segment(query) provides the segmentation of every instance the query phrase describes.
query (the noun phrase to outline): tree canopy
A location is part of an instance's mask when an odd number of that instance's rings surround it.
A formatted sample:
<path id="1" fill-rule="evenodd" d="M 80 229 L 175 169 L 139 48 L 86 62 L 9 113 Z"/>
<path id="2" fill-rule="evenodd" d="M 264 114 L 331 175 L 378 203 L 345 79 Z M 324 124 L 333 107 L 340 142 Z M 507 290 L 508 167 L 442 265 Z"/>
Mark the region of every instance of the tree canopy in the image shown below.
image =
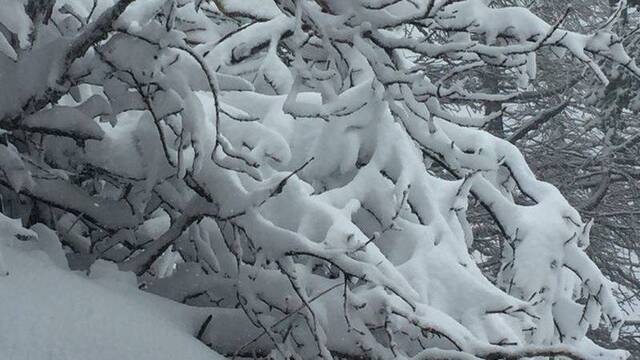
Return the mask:
<path id="1" fill-rule="evenodd" d="M 630 55 L 638 50 L 618 33 L 630 9 L 625 1 L 618 3 L 602 22 L 583 32 L 565 25 L 572 12 L 568 7 L 545 21 L 525 6 L 505 6 L 482 0 L 8 0 L 0 4 L 0 190 L 3 215 L 22 219 L 26 228 L 41 223 L 56 231 L 71 269 L 87 270 L 98 259 L 116 262 L 121 270 L 134 272 L 145 290 L 183 303 L 212 309 L 196 337 L 223 355 L 289 358 L 511 359 L 562 356 L 573 359 L 626 359 L 628 351 L 602 348 L 589 339 L 587 330 L 604 327 L 615 341 L 625 320 L 610 283 L 587 253 L 594 221 L 580 215 L 602 200 L 597 189 L 576 210 L 553 184 L 538 179 L 516 144 L 569 105 L 570 97 L 530 117 L 514 131 L 493 126 L 515 111 L 527 111 L 524 99 L 542 96 L 550 89 L 537 85 L 547 69 L 570 80 L 575 76 L 590 78 L 595 106 L 625 114 L 639 106 L 636 90 L 640 69 Z M 487 259 L 475 238 L 489 222 L 499 230 L 493 275 L 478 267 Z M 640 136 L 606 126 L 607 155 L 636 143 Z M 602 158 L 602 184 L 624 175 L 610 169 L 608 157 Z M 488 216 L 470 216 L 478 204 Z M 600 124 L 618 119 L 605 111 Z M 577 84 L 568 80 L 559 93 Z M 526 146 L 526 155 L 541 156 Z M 587 123 L 570 124 L 587 130 Z M 520 107 L 502 106 L 523 101 Z"/>

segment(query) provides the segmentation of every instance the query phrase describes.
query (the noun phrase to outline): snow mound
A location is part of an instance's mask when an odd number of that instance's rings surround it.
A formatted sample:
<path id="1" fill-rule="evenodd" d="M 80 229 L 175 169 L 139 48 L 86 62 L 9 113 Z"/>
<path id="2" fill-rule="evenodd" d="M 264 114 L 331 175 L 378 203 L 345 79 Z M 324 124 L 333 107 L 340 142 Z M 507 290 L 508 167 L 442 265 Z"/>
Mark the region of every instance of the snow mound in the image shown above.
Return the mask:
<path id="1" fill-rule="evenodd" d="M 194 337 L 204 318 L 194 309 L 141 291 L 136 288 L 134 276 L 116 270 L 115 265 L 100 260 L 93 266 L 89 275 L 67 270 L 38 248 L 39 242 L 9 239 L 4 234 L 0 239 L 0 249 L 9 275 L 0 278 L 0 358 L 6 360 L 116 360 L 142 360 L 146 359 L 163 360 L 187 359 L 192 360 L 213 360 L 225 358 L 211 350 Z"/>

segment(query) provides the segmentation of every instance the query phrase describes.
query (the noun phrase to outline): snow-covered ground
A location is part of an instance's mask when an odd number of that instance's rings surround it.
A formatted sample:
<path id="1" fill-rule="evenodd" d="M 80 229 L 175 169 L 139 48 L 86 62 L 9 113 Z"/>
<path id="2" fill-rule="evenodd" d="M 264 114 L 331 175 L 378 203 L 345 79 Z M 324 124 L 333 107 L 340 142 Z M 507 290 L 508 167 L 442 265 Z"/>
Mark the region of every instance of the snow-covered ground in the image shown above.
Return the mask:
<path id="1" fill-rule="evenodd" d="M 43 248 L 50 254 L 56 254 L 55 250 L 43 243 L 41 233 L 38 240 L 22 242 L 2 234 L 0 238 L 0 249 L 8 275 L 0 277 L 0 360 L 140 360 L 146 359 L 161 360 L 214 360 L 223 358 L 198 341 L 195 336 L 204 318 L 201 311 L 141 291 L 136 288 L 133 274 L 118 272 L 114 265 L 102 261 L 95 265 L 89 275 L 64 269 L 64 264 L 39 249 Z"/>

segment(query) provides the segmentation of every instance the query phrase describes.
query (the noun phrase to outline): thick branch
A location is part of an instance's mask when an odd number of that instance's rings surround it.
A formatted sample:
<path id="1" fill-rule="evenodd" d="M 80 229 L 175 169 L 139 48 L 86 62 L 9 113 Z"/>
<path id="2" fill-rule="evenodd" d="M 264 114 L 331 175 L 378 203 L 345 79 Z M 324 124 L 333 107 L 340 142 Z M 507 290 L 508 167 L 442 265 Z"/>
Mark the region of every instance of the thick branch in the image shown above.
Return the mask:
<path id="1" fill-rule="evenodd" d="M 528 122 L 518 129 L 510 136 L 507 139 L 509 142 L 514 143 L 524 137 L 530 132 L 538 128 L 555 117 L 557 115 L 561 113 L 568 105 L 569 101 L 565 100 L 560 104 L 553 107 L 545 110 L 541 112 L 528 121 Z"/>

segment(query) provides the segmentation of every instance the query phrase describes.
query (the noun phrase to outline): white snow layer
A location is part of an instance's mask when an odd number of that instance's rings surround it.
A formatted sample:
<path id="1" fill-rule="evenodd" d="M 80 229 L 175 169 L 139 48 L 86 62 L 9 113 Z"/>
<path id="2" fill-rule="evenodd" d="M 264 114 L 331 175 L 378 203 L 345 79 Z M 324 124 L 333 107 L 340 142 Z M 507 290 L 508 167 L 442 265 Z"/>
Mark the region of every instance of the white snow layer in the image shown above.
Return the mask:
<path id="1" fill-rule="evenodd" d="M 92 267 L 89 275 L 64 269 L 64 262 L 56 261 L 56 251 L 47 238 L 45 227 L 34 229 L 39 235 L 37 241 L 23 241 L 9 238 L 5 231 L 0 239 L 0 252 L 4 259 L 4 266 L 9 275 L 0 277 L 0 358 L 4 360 L 127 360 L 162 359 L 215 360 L 224 358 L 194 338 L 204 318 L 197 310 L 136 289 L 134 274 L 117 271 L 115 265 L 101 261 Z M 58 250 L 61 257 L 62 251 L 57 242 Z"/>

